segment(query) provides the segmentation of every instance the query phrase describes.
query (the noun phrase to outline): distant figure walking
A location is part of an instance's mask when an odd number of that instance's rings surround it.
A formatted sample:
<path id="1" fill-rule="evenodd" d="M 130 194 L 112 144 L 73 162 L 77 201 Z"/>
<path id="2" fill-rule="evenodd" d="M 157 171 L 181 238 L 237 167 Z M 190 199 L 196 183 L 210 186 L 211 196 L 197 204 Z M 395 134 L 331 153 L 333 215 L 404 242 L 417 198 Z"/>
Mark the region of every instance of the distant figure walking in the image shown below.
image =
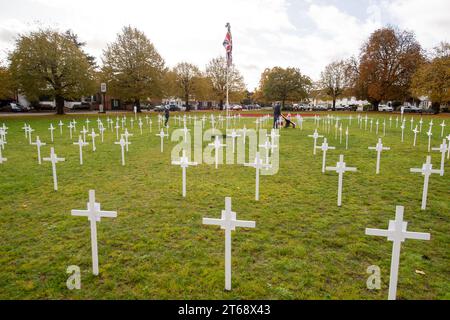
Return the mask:
<path id="1" fill-rule="evenodd" d="M 170 115 L 170 111 L 169 106 L 166 105 L 164 110 L 165 118 L 165 123 L 164 125 L 166 128 L 169 120 Z"/>
<path id="2" fill-rule="evenodd" d="M 273 127 L 274 129 L 278 129 L 279 118 L 281 115 L 281 105 L 278 101 L 275 105 L 274 110 L 274 122 Z"/>

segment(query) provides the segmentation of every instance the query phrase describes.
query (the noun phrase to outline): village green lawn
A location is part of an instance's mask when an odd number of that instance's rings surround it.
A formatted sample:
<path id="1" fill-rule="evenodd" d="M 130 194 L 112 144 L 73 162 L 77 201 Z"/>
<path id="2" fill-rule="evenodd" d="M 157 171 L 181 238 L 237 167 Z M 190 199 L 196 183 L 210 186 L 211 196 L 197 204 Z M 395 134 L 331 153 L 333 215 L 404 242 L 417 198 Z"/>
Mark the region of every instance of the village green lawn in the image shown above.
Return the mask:
<path id="1" fill-rule="evenodd" d="M 405 218 L 411 231 L 431 233 L 431 241 L 407 240 L 402 245 L 397 299 L 450 299 L 450 162 L 446 162 L 444 178 L 434 174 L 430 179 L 427 211 L 420 211 L 423 177 L 408 170 L 421 167 L 427 155 L 427 132 L 430 116 L 424 116 L 424 123 L 416 149 L 412 147 L 412 134 L 407 114 L 404 144 L 400 142 L 400 128 L 388 128 L 382 143 L 392 149 L 382 154 L 380 175 L 375 175 L 376 152 L 366 148 L 376 145 L 375 122 L 372 133 L 357 128 L 356 113 L 352 113 L 349 151 L 334 138 L 334 128 L 328 136 L 329 144 L 338 148 L 328 152 L 327 165 L 334 166 L 340 154 L 344 154 L 347 165 L 357 167 L 359 172 L 344 174 L 343 207 L 337 207 L 337 174 L 333 172 L 321 173 L 322 152 L 313 157 L 311 135 L 314 127 L 312 119 L 304 121 L 304 129 L 282 129 L 280 141 L 280 169 L 275 176 L 261 176 L 260 202 L 254 201 L 255 169 L 239 165 L 222 165 L 216 170 L 213 166 L 204 164 L 187 169 L 187 198 L 181 197 L 181 168 L 170 164 L 170 151 L 177 144 L 166 139 L 164 154 L 160 150 L 156 115 L 152 114 L 153 132 L 146 126 L 142 137 L 135 121 L 125 167 L 121 166 L 120 147 L 114 144 L 116 132 L 106 131 L 104 144 L 97 137 L 97 152 L 93 153 L 90 145 L 84 149 L 84 165 L 80 167 L 78 149 L 69 139 L 67 124 L 72 119 L 78 119 L 77 130 L 88 116 L 96 129 L 97 115 L 77 115 L 26 117 L 0 117 L 0 126 L 3 122 L 9 127 L 6 147 L 2 155 L 9 160 L 0 166 L 0 299 L 386 299 L 392 246 L 384 237 L 365 236 L 365 227 L 386 229 L 389 219 L 394 219 L 396 204 L 405 206 Z M 232 292 L 224 292 L 224 233 L 219 227 L 202 225 L 202 217 L 220 218 L 226 196 L 232 197 L 232 206 L 239 219 L 256 221 L 256 229 L 239 228 L 232 234 Z M 70 216 L 70 209 L 86 209 L 89 189 L 94 189 L 103 210 L 114 210 L 119 213 L 116 219 L 105 218 L 97 224 L 100 274 L 97 278 L 91 272 L 90 230 L 87 218 Z M 28 144 L 22 128 L 26 121 L 46 145 L 42 149 L 42 155 L 48 157 L 51 145 L 66 161 L 57 164 L 59 191 L 54 193 L 50 162 L 37 165 L 36 147 Z M 368 290 L 365 284 L 369 275 L 366 270 L 371 264 L 381 267 L 381 290 Z M 81 290 L 67 290 L 67 269 L 71 264 L 81 267 Z M 450 117 L 434 118 L 432 146 L 437 148 L 441 142 L 439 123 L 446 118 L 449 135 Z M 242 118 L 239 127 L 254 128 L 254 118 Z M 54 144 L 50 143 L 49 123 L 56 127 Z M 432 151 L 432 164 L 439 168 L 440 154 Z M 63 138 L 59 134 L 58 120 L 65 122 Z M 381 119 L 386 115 L 373 113 L 368 116 Z"/>

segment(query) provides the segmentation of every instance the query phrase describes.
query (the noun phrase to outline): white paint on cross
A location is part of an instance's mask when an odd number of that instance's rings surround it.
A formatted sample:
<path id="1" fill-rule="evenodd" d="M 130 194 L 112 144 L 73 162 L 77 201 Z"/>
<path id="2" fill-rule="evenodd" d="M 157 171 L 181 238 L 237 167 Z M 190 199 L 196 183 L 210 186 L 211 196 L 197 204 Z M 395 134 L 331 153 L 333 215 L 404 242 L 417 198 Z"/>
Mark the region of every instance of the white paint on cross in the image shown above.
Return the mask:
<path id="1" fill-rule="evenodd" d="M 79 147 L 79 151 L 80 165 L 83 165 L 83 147 L 88 145 L 89 143 L 83 141 L 83 140 L 80 134 L 78 142 L 75 142 L 72 144 L 80 146 Z"/>
<path id="2" fill-rule="evenodd" d="M 186 169 L 190 166 L 196 166 L 199 164 L 196 162 L 189 162 L 189 160 L 187 156 L 186 157 L 186 152 L 187 151 L 183 150 L 182 156 L 179 161 L 172 161 L 172 165 L 179 165 L 182 169 L 182 196 L 185 197 L 186 197 Z"/>
<path id="3" fill-rule="evenodd" d="M 156 136 L 159 136 L 161 140 L 161 154 L 164 150 L 164 137 L 168 136 L 165 132 L 164 134 L 164 130 L 162 128 L 159 134 L 156 134 Z"/>
<path id="4" fill-rule="evenodd" d="M 322 173 L 325 173 L 326 161 L 326 155 L 328 150 L 334 150 L 337 148 L 329 146 L 327 142 L 327 138 L 324 138 L 324 140 L 321 146 L 317 146 L 316 148 L 322 150 L 323 154 L 322 169 Z"/>
<path id="5" fill-rule="evenodd" d="M 99 136 L 99 134 L 96 134 L 93 128 L 92 129 L 92 133 L 88 135 L 91 137 L 92 141 L 93 152 L 95 152 L 96 151 L 95 138 Z"/>
<path id="6" fill-rule="evenodd" d="M 317 139 L 323 137 L 322 135 L 319 135 L 317 130 L 316 128 L 313 135 L 309 135 L 307 136 L 313 138 L 314 142 L 313 149 L 313 154 L 316 155 L 317 143 Z"/>
<path id="7" fill-rule="evenodd" d="M 378 174 L 380 173 L 380 163 L 381 155 L 382 151 L 386 150 L 390 150 L 390 147 L 384 147 L 382 143 L 382 139 L 380 138 L 379 137 L 377 145 L 374 147 L 368 147 L 369 150 L 376 150 L 377 152 L 376 172 L 376 174 Z"/>
<path id="8" fill-rule="evenodd" d="M 120 145 L 121 147 L 121 152 L 122 166 L 125 166 L 125 147 L 127 144 L 127 143 L 124 139 L 122 135 L 119 142 L 115 142 L 116 145 Z"/>
<path id="9" fill-rule="evenodd" d="M 232 141 L 232 152 L 234 155 L 235 151 L 235 146 L 236 138 L 242 136 L 238 134 L 237 133 L 235 129 L 233 129 L 231 133 L 232 134 L 227 135 L 227 137 L 230 137 Z"/>
<path id="10" fill-rule="evenodd" d="M 432 148 L 433 151 L 439 151 L 441 154 L 440 174 L 442 177 L 444 174 L 444 168 L 445 160 L 445 156 L 450 146 L 447 145 L 446 140 L 447 139 L 443 139 L 443 141 L 439 148 Z"/>
<path id="11" fill-rule="evenodd" d="M 444 119 L 440 125 L 441 127 L 441 139 L 444 135 L 444 131 L 446 126 L 445 121 Z"/>
<path id="12" fill-rule="evenodd" d="M 38 157 L 38 163 L 40 166 L 41 162 L 41 152 L 40 147 L 44 145 L 46 145 L 46 143 L 41 142 L 39 138 L 39 136 L 36 137 L 36 142 L 32 143 L 32 145 L 36 145 L 37 149 Z"/>
<path id="13" fill-rule="evenodd" d="M 58 125 L 60 128 L 60 134 L 62 137 L 63 131 L 63 127 L 64 125 L 62 121 L 60 120 L 59 124 Z"/>
<path id="14" fill-rule="evenodd" d="M 431 152 L 431 139 L 432 135 L 431 126 L 428 132 L 427 131 L 428 141 L 428 152 Z"/>
<path id="15" fill-rule="evenodd" d="M 422 167 L 423 168 L 412 168 L 411 167 L 410 172 L 415 173 L 421 173 L 424 177 L 424 181 L 422 197 L 422 202 L 421 209 L 424 210 L 426 209 L 427 199 L 429 180 L 431 174 L 440 174 L 441 170 L 432 169 L 431 158 L 431 156 L 427 156 L 425 165 L 424 163 Z"/>
<path id="16" fill-rule="evenodd" d="M 272 150 L 272 154 L 275 147 L 276 148 L 277 146 L 270 142 L 270 141 L 267 137 L 266 140 L 264 144 L 263 145 L 259 145 L 259 147 L 265 149 L 266 153 L 266 163 L 268 166 L 269 162 L 269 151 Z"/>
<path id="17" fill-rule="evenodd" d="M 417 135 L 420 131 L 418 129 L 417 124 L 414 130 L 413 129 L 414 137 L 413 145 L 415 148 L 417 140 Z"/>
<path id="18" fill-rule="evenodd" d="M 97 222 L 100 222 L 102 217 L 114 218 L 118 216 L 116 211 L 102 211 L 100 207 L 100 203 L 95 202 L 95 190 L 89 190 L 89 201 L 87 204 L 87 210 L 71 210 L 71 216 L 86 216 L 90 222 L 91 234 L 91 240 L 92 262 L 93 274 L 98 276 L 99 272 L 98 259 L 97 234 L 97 228 L 96 226 Z"/>
<path id="19" fill-rule="evenodd" d="M 365 228 L 365 234 L 367 235 L 387 237 L 387 240 L 393 242 L 390 272 L 389 292 L 388 299 L 391 300 L 396 300 L 396 295 L 397 287 L 400 256 L 401 244 L 403 242 L 407 239 L 426 240 L 430 240 L 430 233 L 425 233 L 413 232 L 407 231 L 407 222 L 403 221 L 404 207 L 402 206 L 396 206 L 396 211 L 395 220 L 390 220 L 389 225 L 387 230 L 383 229 L 377 229 Z"/>
<path id="20" fill-rule="evenodd" d="M 2 149 L 4 149 L 4 144 L 6 144 L 6 142 L 2 139 L 4 138 L 0 138 L 0 164 L 2 164 L 7 161 L 7 158 L 4 158 L 2 154 Z"/>
<path id="21" fill-rule="evenodd" d="M 358 168 L 352 167 L 347 167 L 345 162 L 344 161 L 344 155 L 340 155 L 339 162 L 338 161 L 335 167 L 326 167 L 326 171 L 334 171 L 339 174 L 338 175 L 338 194 L 337 205 L 340 206 L 342 205 L 342 199 L 343 179 L 343 174 L 348 171 L 351 172 L 356 172 Z"/>
<path id="22" fill-rule="evenodd" d="M 255 188 L 255 200 L 259 202 L 259 182 L 260 170 L 263 169 L 268 169 L 272 166 L 268 164 L 264 164 L 262 159 L 260 158 L 260 154 L 261 153 L 257 152 L 256 153 L 255 159 L 253 163 L 245 163 L 244 166 L 251 167 L 252 167 L 256 169 Z"/>
<path id="23" fill-rule="evenodd" d="M 130 146 L 128 145 L 132 143 L 129 143 L 128 137 L 134 136 L 132 135 L 134 134 L 130 134 L 127 129 L 125 129 L 125 133 L 121 136 L 123 136 L 125 137 L 126 147 L 126 152 L 130 151 L 129 150 L 128 146 Z"/>
<path id="24" fill-rule="evenodd" d="M 83 134 L 83 141 L 86 142 L 86 135 L 88 132 L 84 126 L 83 125 L 83 130 L 82 130 L 79 132 Z"/>
<path id="25" fill-rule="evenodd" d="M 222 144 L 220 140 L 219 135 L 216 135 L 215 138 L 214 143 L 207 144 L 210 146 L 213 146 L 215 151 L 215 166 L 216 170 L 218 168 L 219 158 L 219 154 L 220 148 L 225 147 L 226 147 L 226 144 Z"/>
<path id="26" fill-rule="evenodd" d="M 57 191 L 58 189 L 57 175 L 56 168 L 56 164 L 59 162 L 65 161 L 65 158 L 58 158 L 57 155 L 56 155 L 53 147 L 51 147 L 51 151 L 50 156 L 49 158 L 43 158 L 44 161 L 48 161 L 52 163 L 52 170 L 54 186 L 54 190 Z"/>
<path id="27" fill-rule="evenodd" d="M 240 227 L 255 228 L 256 224 L 255 221 L 249 221 L 237 220 L 236 216 L 236 212 L 231 211 L 231 197 L 225 197 L 225 210 L 222 210 L 221 215 L 221 219 L 203 218 L 203 224 L 208 225 L 219 225 L 221 229 L 225 230 L 225 290 L 230 291 L 232 286 L 231 285 L 231 231 L 235 231 L 236 227 Z"/>

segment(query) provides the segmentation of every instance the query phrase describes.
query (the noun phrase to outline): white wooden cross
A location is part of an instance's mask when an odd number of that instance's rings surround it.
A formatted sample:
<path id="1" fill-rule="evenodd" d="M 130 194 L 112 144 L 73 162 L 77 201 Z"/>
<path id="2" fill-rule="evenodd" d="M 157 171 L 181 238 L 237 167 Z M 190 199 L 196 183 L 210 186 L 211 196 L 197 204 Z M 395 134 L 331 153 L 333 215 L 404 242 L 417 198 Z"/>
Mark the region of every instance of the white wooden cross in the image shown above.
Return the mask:
<path id="1" fill-rule="evenodd" d="M 404 142 L 404 133 L 405 125 L 405 121 L 403 121 L 401 127 L 401 142 Z"/>
<path id="2" fill-rule="evenodd" d="M 279 133 L 278 135 L 279 129 L 272 129 L 270 135 L 266 135 L 269 136 L 270 136 L 271 140 L 272 141 L 276 141 L 276 138 L 280 137 Z"/>
<path id="3" fill-rule="evenodd" d="M 392 116 L 389 117 L 390 128 L 392 128 Z"/>
<path id="4" fill-rule="evenodd" d="M 28 136 L 28 124 L 26 123 L 25 122 L 24 127 L 21 128 L 24 130 L 25 137 L 27 140 Z"/>
<path id="5" fill-rule="evenodd" d="M 182 169 L 182 196 L 185 197 L 186 197 L 186 168 L 189 166 L 196 166 L 199 164 L 196 162 L 189 162 L 189 160 L 187 156 L 186 157 L 186 152 L 184 149 L 183 152 L 182 156 L 179 161 L 172 161 L 172 165 L 179 165 Z"/>
<path id="6" fill-rule="evenodd" d="M 410 125 L 411 129 L 409 130 L 413 130 L 414 119 L 412 116 L 410 120 Z"/>
<path id="7" fill-rule="evenodd" d="M 36 130 L 32 129 L 30 125 L 28 125 L 27 130 L 28 137 L 30 146 L 32 142 L 32 132 Z"/>
<path id="8" fill-rule="evenodd" d="M 369 150 L 376 150 L 377 152 L 376 172 L 376 174 L 379 174 L 380 172 L 380 160 L 382 151 L 386 150 L 390 150 L 390 147 L 383 147 L 382 140 L 380 137 L 377 144 L 375 147 L 368 147 Z"/>
<path id="9" fill-rule="evenodd" d="M 80 161 L 80 165 L 83 165 L 83 147 L 88 145 L 89 143 L 83 141 L 83 140 L 80 134 L 78 142 L 75 142 L 72 144 L 80 146 L 79 147 L 79 153 Z"/>
<path id="10" fill-rule="evenodd" d="M 421 134 L 422 131 L 423 119 L 421 118 L 419 122 L 419 131 Z"/>
<path id="11" fill-rule="evenodd" d="M 428 152 L 432 151 L 431 150 L 431 139 L 432 135 L 431 126 L 428 132 L 427 131 L 428 141 Z"/>
<path id="12" fill-rule="evenodd" d="M 187 142 L 188 141 L 188 137 L 187 136 L 190 130 L 189 128 L 188 130 L 186 126 L 184 126 L 182 130 L 183 130 L 184 136 L 184 142 Z"/>
<path id="13" fill-rule="evenodd" d="M 71 216 L 87 216 L 90 222 L 91 234 L 92 263 L 93 271 L 94 276 L 99 274 L 98 259 L 97 234 L 97 230 L 96 223 L 101 221 L 102 217 L 114 218 L 118 216 L 116 211 L 102 211 L 100 207 L 100 203 L 95 202 L 95 190 L 89 190 L 89 201 L 87 204 L 87 210 L 71 210 Z"/>
<path id="14" fill-rule="evenodd" d="M 39 138 L 39 136 L 36 137 L 36 142 L 34 143 L 32 143 L 32 145 L 36 145 L 37 147 L 38 159 L 38 163 L 40 166 L 41 162 L 41 156 L 40 147 L 44 145 L 46 145 L 46 143 L 41 142 Z"/>
<path id="15" fill-rule="evenodd" d="M 215 151 L 215 166 L 216 170 L 218 168 L 219 156 L 219 151 L 221 147 L 226 147 L 226 144 L 222 144 L 218 135 L 216 135 L 215 138 L 214 143 L 207 144 L 210 146 L 213 146 Z"/>
<path id="16" fill-rule="evenodd" d="M 445 121 L 444 119 L 440 125 L 441 127 L 441 139 L 444 135 L 444 131 L 446 126 Z"/>
<path id="17" fill-rule="evenodd" d="M 102 124 L 99 129 L 101 137 L 101 141 L 103 144 L 104 140 L 104 131 L 107 129 L 102 125 L 104 124 Z"/>
<path id="18" fill-rule="evenodd" d="M 431 132 L 433 125 L 433 120 L 431 119 L 429 123 L 429 129 Z"/>
<path id="19" fill-rule="evenodd" d="M 377 118 L 376 123 L 376 135 L 378 135 L 379 127 L 379 121 Z"/>
<path id="20" fill-rule="evenodd" d="M 316 153 L 317 139 L 322 137 L 324 136 L 319 135 L 317 131 L 317 130 L 316 128 L 313 135 L 308 135 L 308 137 L 312 137 L 314 141 L 313 150 L 313 154 L 316 155 Z"/>
<path id="21" fill-rule="evenodd" d="M 5 148 L 5 144 L 7 144 L 7 141 L 2 137 L 0 137 L 0 149 L 4 150 Z"/>
<path id="22" fill-rule="evenodd" d="M 62 137 L 63 131 L 63 127 L 64 125 L 62 121 L 60 120 L 59 124 L 58 124 L 60 128 L 60 134 Z"/>
<path id="23" fill-rule="evenodd" d="M 372 132 L 373 124 L 373 119 L 370 119 L 370 132 Z"/>
<path id="24" fill-rule="evenodd" d="M 56 163 L 63 161 L 65 161 L 65 158 L 58 158 L 54 151 L 54 149 L 55 148 L 51 147 L 51 151 L 50 156 L 49 158 L 43 158 L 44 161 L 50 161 L 52 164 L 52 169 L 54 186 L 54 190 L 57 191 L 58 189 L 57 177 L 56 168 Z"/>
<path id="25" fill-rule="evenodd" d="M 122 166 L 125 166 L 125 147 L 127 144 L 128 143 L 124 140 L 123 135 L 122 135 L 119 142 L 116 142 L 114 143 L 121 146 L 121 152 Z"/>
<path id="26" fill-rule="evenodd" d="M 304 120 L 302 116 L 301 115 L 297 115 L 296 117 L 297 119 L 298 125 L 301 131 L 302 129 L 303 131 L 303 124 Z"/>
<path id="27" fill-rule="evenodd" d="M 352 167 L 347 167 L 345 162 L 344 161 L 344 155 L 340 155 L 339 162 L 337 162 L 336 167 L 326 167 L 326 171 L 334 171 L 338 173 L 338 194 L 337 205 L 340 206 L 342 205 L 342 199 L 343 179 L 343 174 L 348 171 L 351 172 L 356 172 L 358 168 Z"/>
<path id="28" fill-rule="evenodd" d="M 348 144 L 349 134 L 349 130 L 348 126 L 347 126 L 345 134 L 346 136 L 346 150 L 348 150 Z"/>
<path id="29" fill-rule="evenodd" d="M 95 138 L 99 136 L 99 134 L 96 134 L 93 128 L 92 129 L 92 133 L 88 135 L 92 138 L 92 142 L 93 152 L 95 152 L 96 151 Z"/>
<path id="30" fill-rule="evenodd" d="M 118 122 L 116 122 L 116 127 L 115 125 L 116 133 L 116 140 L 119 140 L 119 131 L 120 127 Z"/>
<path id="31" fill-rule="evenodd" d="M 245 125 L 244 125 L 243 129 L 240 129 L 240 131 L 242 132 L 243 142 L 244 147 L 246 144 L 246 139 L 247 131 L 248 131 Z"/>
<path id="32" fill-rule="evenodd" d="M 76 127 L 77 121 L 76 123 L 75 119 L 73 119 L 72 122 L 75 133 L 76 131 Z"/>
<path id="33" fill-rule="evenodd" d="M 130 118 L 130 121 L 131 129 L 135 128 L 134 127 L 134 119 L 132 118 Z"/>
<path id="34" fill-rule="evenodd" d="M 260 158 L 260 154 L 261 153 L 257 152 L 256 153 L 255 159 L 253 163 L 245 163 L 244 166 L 256 168 L 255 192 L 255 200 L 259 202 L 259 182 L 260 170 L 263 169 L 267 169 L 272 167 L 268 164 L 264 164 L 262 159 Z"/>
<path id="35" fill-rule="evenodd" d="M 138 125 L 140 130 L 140 134 L 143 135 L 143 128 L 142 130 L 143 126 L 143 123 L 141 118 L 139 118 Z"/>
<path id="36" fill-rule="evenodd" d="M 399 120 L 397 115 L 396 120 L 396 128 L 398 128 L 398 120 Z"/>
<path id="37" fill-rule="evenodd" d="M 88 118 L 85 120 L 86 126 L 86 130 L 89 131 L 89 125 L 90 121 Z"/>
<path id="38" fill-rule="evenodd" d="M 147 126 L 149 123 L 149 116 L 147 115 L 145 116 L 146 122 Z"/>
<path id="39" fill-rule="evenodd" d="M 7 158 L 4 158 L 2 155 L 2 149 L 4 148 L 4 144 L 6 144 L 6 142 L 2 139 L 4 138 L 0 138 L 0 164 L 1 164 L 6 161 L 7 161 Z"/>
<path id="40" fill-rule="evenodd" d="M 443 141 L 439 148 L 432 148 L 433 151 L 439 151 L 441 154 L 440 174 L 442 177 L 444 174 L 445 155 L 446 154 L 449 147 L 450 149 L 450 146 L 447 145 L 446 140 L 447 139 L 443 139 Z"/>
<path id="41" fill-rule="evenodd" d="M 446 138 L 448 141 L 448 145 L 449 147 L 448 146 L 447 159 L 449 159 L 450 157 L 450 133 Z"/>
<path id="42" fill-rule="evenodd" d="M 422 197 L 422 202 L 421 209 L 424 210 L 426 209 L 427 197 L 429 181 L 431 174 L 440 174 L 441 170 L 432 169 L 431 158 L 431 156 L 427 156 L 425 165 L 424 163 L 422 167 L 423 168 L 412 168 L 411 167 L 410 172 L 415 173 L 421 173 L 424 177 L 424 181 Z"/>
<path id="43" fill-rule="evenodd" d="M 164 137 L 166 137 L 169 135 L 165 133 L 164 134 L 164 130 L 162 128 L 159 134 L 156 134 L 156 136 L 159 136 L 161 140 L 161 152 L 163 152 L 164 148 Z"/>
<path id="44" fill-rule="evenodd" d="M 333 147 L 329 146 L 327 142 L 327 138 L 324 138 L 324 140 L 321 146 L 317 146 L 316 148 L 322 150 L 323 154 L 322 169 L 322 173 L 325 173 L 326 161 L 326 155 L 328 150 L 335 150 L 335 147 Z"/>
<path id="45" fill-rule="evenodd" d="M 227 135 L 228 138 L 229 136 L 232 140 L 232 152 L 234 155 L 235 151 L 235 144 L 236 138 L 242 136 L 238 134 L 237 133 L 235 129 L 233 129 L 230 135 Z"/>
<path id="46" fill-rule="evenodd" d="M 269 150 L 272 150 L 272 154 L 275 147 L 276 148 L 277 146 L 270 142 L 270 141 L 267 137 L 266 140 L 264 144 L 263 145 L 259 145 L 259 147 L 265 149 L 266 153 L 266 164 L 269 164 Z"/>
<path id="47" fill-rule="evenodd" d="M 383 229 L 377 229 L 365 228 L 365 234 L 367 235 L 387 237 L 387 240 L 393 242 L 390 272 L 389 292 L 388 299 L 391 300 L 396 300 L 396 295 L 397 287 L 400 256 L 401 244 L 403 242 L 407 239 L 426 240 L 430 240 L 430 233 L 425 233 L 413 232 L 407 231 L 407 222 L 403 221 L 404 207 L 402 206 L 396 206 L 396 211 L 395 220 L 390 220 L 389 225 L 387 230 Z"/>
<path id="48" fill-rule="evenodd" d="M 414 139 L 413 144 L 414 148 L 416 146 L 417 136 L 417 135 L 420 131 L 418 129 L 417 124 L 414 130 L 413 129 L 414 135 Z"/>
<path id="49" fill-rule="evenodd" d="M 122 135 L 125 137 L 126 147 L 126 152 L 130 151 L 129 150 L 128 145 L 132 143 L 129 143 L 128 138 L 129 137 L 134 135 L 132 134 L 130 134 L 127 129 L 125 129 L 125 133 Z M 132 121 L 132 118 L 131 119 Z"/>
<path id="50" fill-rule="evenodd" d="M 245 221 L 236 219 L 236 212 L 231 211 L 231 197 L 225 197 L 225 210 L 222 210 L 221 215 L 221 219 L 203 218 L 203 224 L 208 225 L 219 225 L 221 229 L 225 230 L 225 290 L 230 291 L 232 286 L 231 285 L 231 231 L 235 231 L 236 227 L 240 227 L 255 228 L 255 221 Z"/>
<path id="51" fill-rule="evenodd" d="M 88 132 L 84 126 L 83 125 L 83 130 L 82 130 L 79 132 L 83 134 L 83 141 L 86 142 L 86 135 Z"/>
<path id="52" fill-rule="evenodd" d="M 71 122 L 70 121 L 68 127 L 69 129 L 70 139 L 72 139 L 72 131 L 74 127 L 73 123 Z"/>

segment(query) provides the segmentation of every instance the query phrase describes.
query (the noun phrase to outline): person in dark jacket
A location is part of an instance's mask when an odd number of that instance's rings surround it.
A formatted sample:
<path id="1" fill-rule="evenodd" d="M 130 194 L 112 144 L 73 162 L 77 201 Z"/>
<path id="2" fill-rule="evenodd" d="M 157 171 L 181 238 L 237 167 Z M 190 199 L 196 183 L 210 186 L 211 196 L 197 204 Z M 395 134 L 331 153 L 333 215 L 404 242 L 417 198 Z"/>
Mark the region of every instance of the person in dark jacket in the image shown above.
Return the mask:
<path id="1" fill-rule="evenodd" d="M 278 129 L 278 122 L 279 118 L 281 115 L 281 105 L 278 101 L 275 105 L 274 110 L 274 122 L 273 127 L 274 129 Z"/>
<path id="2" fill-rule="evenodd" d="M 170 111 L 169 106 L 165 106 L 164 112 L 165 118 L 165 123 L 164 125 L 166 128 L 169 120 L 170 115 Z"/>

